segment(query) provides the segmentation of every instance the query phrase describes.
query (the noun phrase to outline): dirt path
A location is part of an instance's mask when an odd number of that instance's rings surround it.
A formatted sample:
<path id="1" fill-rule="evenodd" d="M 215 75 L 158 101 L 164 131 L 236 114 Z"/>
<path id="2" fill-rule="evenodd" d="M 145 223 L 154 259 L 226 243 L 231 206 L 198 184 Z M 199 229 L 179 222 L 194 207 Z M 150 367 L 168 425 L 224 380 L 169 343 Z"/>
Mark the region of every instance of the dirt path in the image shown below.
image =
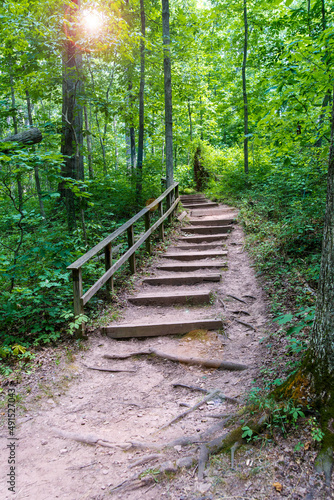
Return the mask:
<path id="1" fill-rule="evenodd" d="M 180 286 L 143 284 L 138 278 L 133 295 L 148 294 L 169 296 L 210 290 L 210 298 L 208 304 L 194 305 L 189 300 L 185 303 L 144 306 L 129 303 L 120 320 L 112 325 L 152 323 L 182 322 L 214 318 L 223 320 L 224 331 L 199 329 L 184 335 L 118 340 L 97 334 L 89 342 L 89 350 L 81 354 L 69 367 L 77 375 L 64 394 L 57 395 L 57 389 L 28 412 L 29 416 L 21 421 L 16 432 L 17 444 L 17 478 L 15 498 L 40 500 L 57 498 L 74 500 L 110 498 L 111 493 L 115 498 L 138 499 L 166 499 L 225 498 L 216 496 L 212 481 L 207 476 L 199 482 L 194 465 L 183 469 L 173 478 L 176 465 L 188 464 L 176 461 L 188 456 L 195 457 L 197 453 L 196 447 L 184 448 L 177 444 L 171 448 L 162 449 L 162 445 L 184 436 L 203 436 L 216 420 L 214 414 L 229 414 L 235 411 L 236 405 L 228 401 L 215 397 L 183 419 L 160 431 L 163 426 L 206 395 L 173 385 L 177 383 L 199 386 L 208 391 L 217 388 L 229 398 L 242 398 L 257 373 L 261 355 L 259 343 L 268 320 L 265 299 L 243 246 L 243 232 L 239 226 L 235 225 L 226 238 L 212 242 L 203 251 L 228 251 L 227 255 L 217 259 L 228 262 L 228 266 L 204 270 L 200 264 L 217 262 L 216 258 L 199 259 L 185 262 L 199 265 L 199 270 L 188 271 L 186 275 L 195 277 L 218 273 L 222 275 L 221 281 L 206 282 Z M 103 358 L 104 354 L 127 353 L 152 347 L 176 355 L 219 359 L 249 365 L 249 370 L 235 372 L 201 368 L 147 356 L 113 361 Z M 191 210 L 192 225 L 207 223 L 235 217 L 236 212 L 229 207 L 221 205 L 208 209 L 208 216 L 203 209 Z M 185 271 L 172 272 L 158 268 L 166 263 L 177 266 L 182 260 L 160 257 L 155 259 L 147 274 L 151 276 L 170 277 L 184 277 Z M 195 235 L 189 230 L 179 235 L 168 254 L 201 251 L 207 243 L 190 243 L 179 238 Z M 142 479 L 126 489 L 111 491 L 113 487 L 146 470 Z M 86 366 L 113 369 L 125 369 L 130 371 L 115 373 L 91 370 Z M 155 482 L 154 477 L 163 462 L 166 473 Z M 151 448 L 137 448 L 130 445 L 134 442 L 151 443 Z M 0 464 L 2 481 L 8 471 L 3 459 Z M 2 482 L 3 498 L 14 498 Z M 7 435 L 1 432 L 1 449 L 6 449 Z M 132 467 L 140 458 L 154 455 L 143 464 Z M 100 439 L 99 444 L 85 444 L 79 440 L 95 442 Z M 225 493 L 230 494 L 231 485 Z M 268 488 L 273 489 L 269 480 Z"/>

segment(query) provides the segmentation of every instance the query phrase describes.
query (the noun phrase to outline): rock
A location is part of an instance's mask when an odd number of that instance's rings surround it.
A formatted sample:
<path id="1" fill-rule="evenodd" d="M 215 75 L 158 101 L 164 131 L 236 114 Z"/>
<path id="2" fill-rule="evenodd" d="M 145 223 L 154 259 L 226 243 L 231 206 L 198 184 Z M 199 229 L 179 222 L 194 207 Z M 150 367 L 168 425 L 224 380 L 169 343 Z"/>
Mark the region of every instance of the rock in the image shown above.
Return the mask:
<path id="1" fill-rule="evenodd" d="M 189 456 L 185 457 L 184 457 L 177 460 L 176 463 L 177 467 L 183 467 L 188 468 L 192 467 L 193 461 L 193 457 Z"/>
<path id="2" fill-rule="evenodd" d="M 48 441 L 46 440 L 42 440 L 41 442 L 41 446 L 42 444 L 43 446 L 48 444 Z"/>
<path id="3" fill-rule="evenodd" d="M 161 473 L 165 473 L 167 472 L 172 473 L 177 471 L 177 469 L 171 461 L 165 461 L 167 462 L 163 462 L 160 467 L 160 471 Z"/>

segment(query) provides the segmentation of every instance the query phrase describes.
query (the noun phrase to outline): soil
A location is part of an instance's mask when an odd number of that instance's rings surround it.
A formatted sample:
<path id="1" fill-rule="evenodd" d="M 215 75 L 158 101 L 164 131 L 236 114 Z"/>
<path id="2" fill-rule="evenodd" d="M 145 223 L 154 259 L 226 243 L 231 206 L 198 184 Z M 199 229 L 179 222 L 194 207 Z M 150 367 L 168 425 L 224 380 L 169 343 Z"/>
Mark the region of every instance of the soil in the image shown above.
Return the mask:
<path id="1" fill-rule="evenodd" d="M 14 380 L 2 380 L 3 398 L 14 388 L 17 398 L 17 426 L 12 437 L 8 434 L 6 398 L 2 409 L 0 484 L 1 498 L 45 500 L 55 498 L 72 500 L 117 498 L 130 500 L 149 499 L 181 500 L 230 498 L 239 499 L 332 499 L 330 488 L 325 485 L 323 477 L 315 473 L 313 465 L 317 452 L 307 421 L 284 437 L 281 433 L 267 434 L 238 448 L 232 457 L 230 452 L 212 457 L 203 480 L 198 480 L 196 460 L 199 445 L 184 447 L 177 444 L 168 449 L 162 446 L 180 437 L 198 435 L 200 441 L 211 426 L 223 420 L 214 416 L 234 414 L 242 405 L 252 387 L 261 384 L 261 368 L 276 361 L 261 340 L 274 329 L 269 311 L 269 303 L 256 277 L 252 263 L 244 248 L 244 235 L 241 227 L 234 223 L 232 231 L 223 243 L 228 252 L 228 268 L 221 270 L 222 282 L 188 286 L 187 290 L 209 289 L 214 293 L 211 303 L 204 306 L 137 306 L 127 303 L 113 324 L 182 320 L 202 318 L 223 318 L 224 331 L 197 330 L 186 335 L 120 340 L 108 338 L 98 330 L 91 333 L 87 342 L 39 352 L 34 370 L 23 373 Z M 104 354 L 128 353 L 151 347 L 167 353 L 245 363 L 250 368 L 240 372 L 223 371 L 185 365 L 149 356 L 134 357 L 124 360 L 110 360 L 103 358 Z M 172 387 L 177 383 L 198 386 L 208 391 L 218 388 L 227 397 L 240 399 L 240 405 L 216 397 L 179 421 L 161 430 L 172 419 L 200 401 L 206 395 L 180 387 Z M 183 287 L 151 287 L 142 284 L 142 276 L 171 275 L 155 268 L 164 259 L 160 253 L 134 282 L 133 293 L 182 291 Z M 5 477 L 9 472 L 8 458 L 10 450 L 7 446 L 15 438 L 16 480 L 15 493 L 9 492 Z M 224 218 L 237 216 L 237 211 L 224 205 L 220 205 Z M 87 367 L 135 370 L 115 373 L 92 370 Z M 173 232 L 170 247 L 177 246 L 181 227 Z M 175 463 L 183 457 L 191 457 L 184 467 L 176 469 Z M 146 463 L 135 465 L 144 456 Z M 134 443 L 147 443 L 140 448 Z M 96 442 L 88 445 L 84 440 Z M 124 486 L 115 489 L 123 481 Z"/>

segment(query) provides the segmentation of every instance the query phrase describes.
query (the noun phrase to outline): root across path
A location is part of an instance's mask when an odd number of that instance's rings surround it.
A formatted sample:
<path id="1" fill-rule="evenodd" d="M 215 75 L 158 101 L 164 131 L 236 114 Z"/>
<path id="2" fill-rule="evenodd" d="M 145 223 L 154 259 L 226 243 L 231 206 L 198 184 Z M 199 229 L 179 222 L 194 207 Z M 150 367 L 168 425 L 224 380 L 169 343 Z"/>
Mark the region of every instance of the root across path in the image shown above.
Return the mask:
<path id="1" fill-rule="evenodd" d="M 42 500 L 52 498 L 76 500 L 118 498 L 130 500 L 222 498 L 214 479 L 210 478 L 210 457 L 228 448 L 228 467 L 234 466 L 238 456 L 238 446 L 243 443 L 242 428 L 249 421 L 243 414 L 244 399 L 261 364 L 262 348 L 259 343 L 268 321 L 265 296 L 256 279 L 255 274 L 243 245 L 244 239 L 242 230 L 236 222 L 237 211 L 228 206 L 217 204 L 213 206 L 201 195 L 182 198 L 184 209 L 182 221 L 172 235 L 167 251 L 159 253 L 142 275 L 135 278 L 133 292 L 127 298 L 126 306 L 120 310 L 116 321 L 112 321 L 89 338 L 87 351 L 79 351 L 67 365 L 66 387 L 49 386 L 44 397 L 29 406 L 17 431 L 19 446 L 19 481 L 15 499 Z M 250 487 L 241 479 L 237 478 L 227 486 L 226 494 L 236 498 L 245 498 Z M 258 430 L 264 423 L 261 414 L 252 424 Z M 272 493 L 272 483 L 259 485 Z"/>

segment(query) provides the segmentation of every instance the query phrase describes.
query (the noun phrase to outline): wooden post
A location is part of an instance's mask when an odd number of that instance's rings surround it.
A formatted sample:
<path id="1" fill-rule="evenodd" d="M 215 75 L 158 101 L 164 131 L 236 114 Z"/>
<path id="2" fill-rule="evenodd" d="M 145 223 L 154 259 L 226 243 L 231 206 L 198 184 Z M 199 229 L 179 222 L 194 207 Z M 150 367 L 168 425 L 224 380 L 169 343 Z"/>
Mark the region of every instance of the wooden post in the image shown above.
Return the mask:
<path id="1" fill-rule="evenodd" d="M 82 276 L 82 272 L 81 268 L 77 269 L 72 269 L 73 288 L 74 298 L 74 312 L 75 318 L 84 313 L 83 303 L 82 302 L 81 297 L 83 293 Z M 83 337 L 85 326 L 83 322 L 77 330 L 76 338 L 81 338 Z"/>
<path id="2" fill-rule="evenodd" d="M 112 243 L 108 243 L 104 249 L 105 253 L 105 270 L 107 271 L 111 268 L 112 264 Z M 109 293 L 113 293 L 114 292 L 113 285 L 113 277 L 111 277 L 106 283 L 106 287 Z"/>
<path id="3" fill-rule="evenodd" d="M 159 238 L 163 243 L 164 239 L 164 224 L 163 221 L 159 227 Z M 159 202 L 159 209 L 160 218 L 162 217 L 164 213 L 163 208 L 163 201 Z"/>
<path id="4" fill-rule="evenodd" d="M 145 232 L 149 230 L 150 228 L 150 212 L 146 212 L 148 213 L 145 213 Z M 146 240 L 146 252 L 150 254 L 151 256 L 151 237 L 149 236 Z"/>
<path id="5" fill-rule="evenodd" d="M 175 200 L 179 198 L 179 185 L 176 185 L 175 188 Z M 178 203 L 175 208 L 174 213 L 176 213 L 178 208 Z"/>
<path id="6" fill-rule="evenodd" d="M 129 249 L 134 245 L 134 232 L 133 225 L 131 225 L 127 230 L 128 237 L 128 241 Z M 134 274 L 136 271 L 136 265 L 135 254 L 134 254 L 129 258 L 129 262 L 131 274 Z"/>
<path id="7" fill-rule="evenodd" d="M 171 206 L 172 202 L 171 204 L 171 193 L 168 193 L 167 197 L 166 198 L 166 206 L 167 210 L 165 211 L 168 211 Z M 172 219 L 171 213 L 168 217 L 168 222 L 170 223 Z"/>

